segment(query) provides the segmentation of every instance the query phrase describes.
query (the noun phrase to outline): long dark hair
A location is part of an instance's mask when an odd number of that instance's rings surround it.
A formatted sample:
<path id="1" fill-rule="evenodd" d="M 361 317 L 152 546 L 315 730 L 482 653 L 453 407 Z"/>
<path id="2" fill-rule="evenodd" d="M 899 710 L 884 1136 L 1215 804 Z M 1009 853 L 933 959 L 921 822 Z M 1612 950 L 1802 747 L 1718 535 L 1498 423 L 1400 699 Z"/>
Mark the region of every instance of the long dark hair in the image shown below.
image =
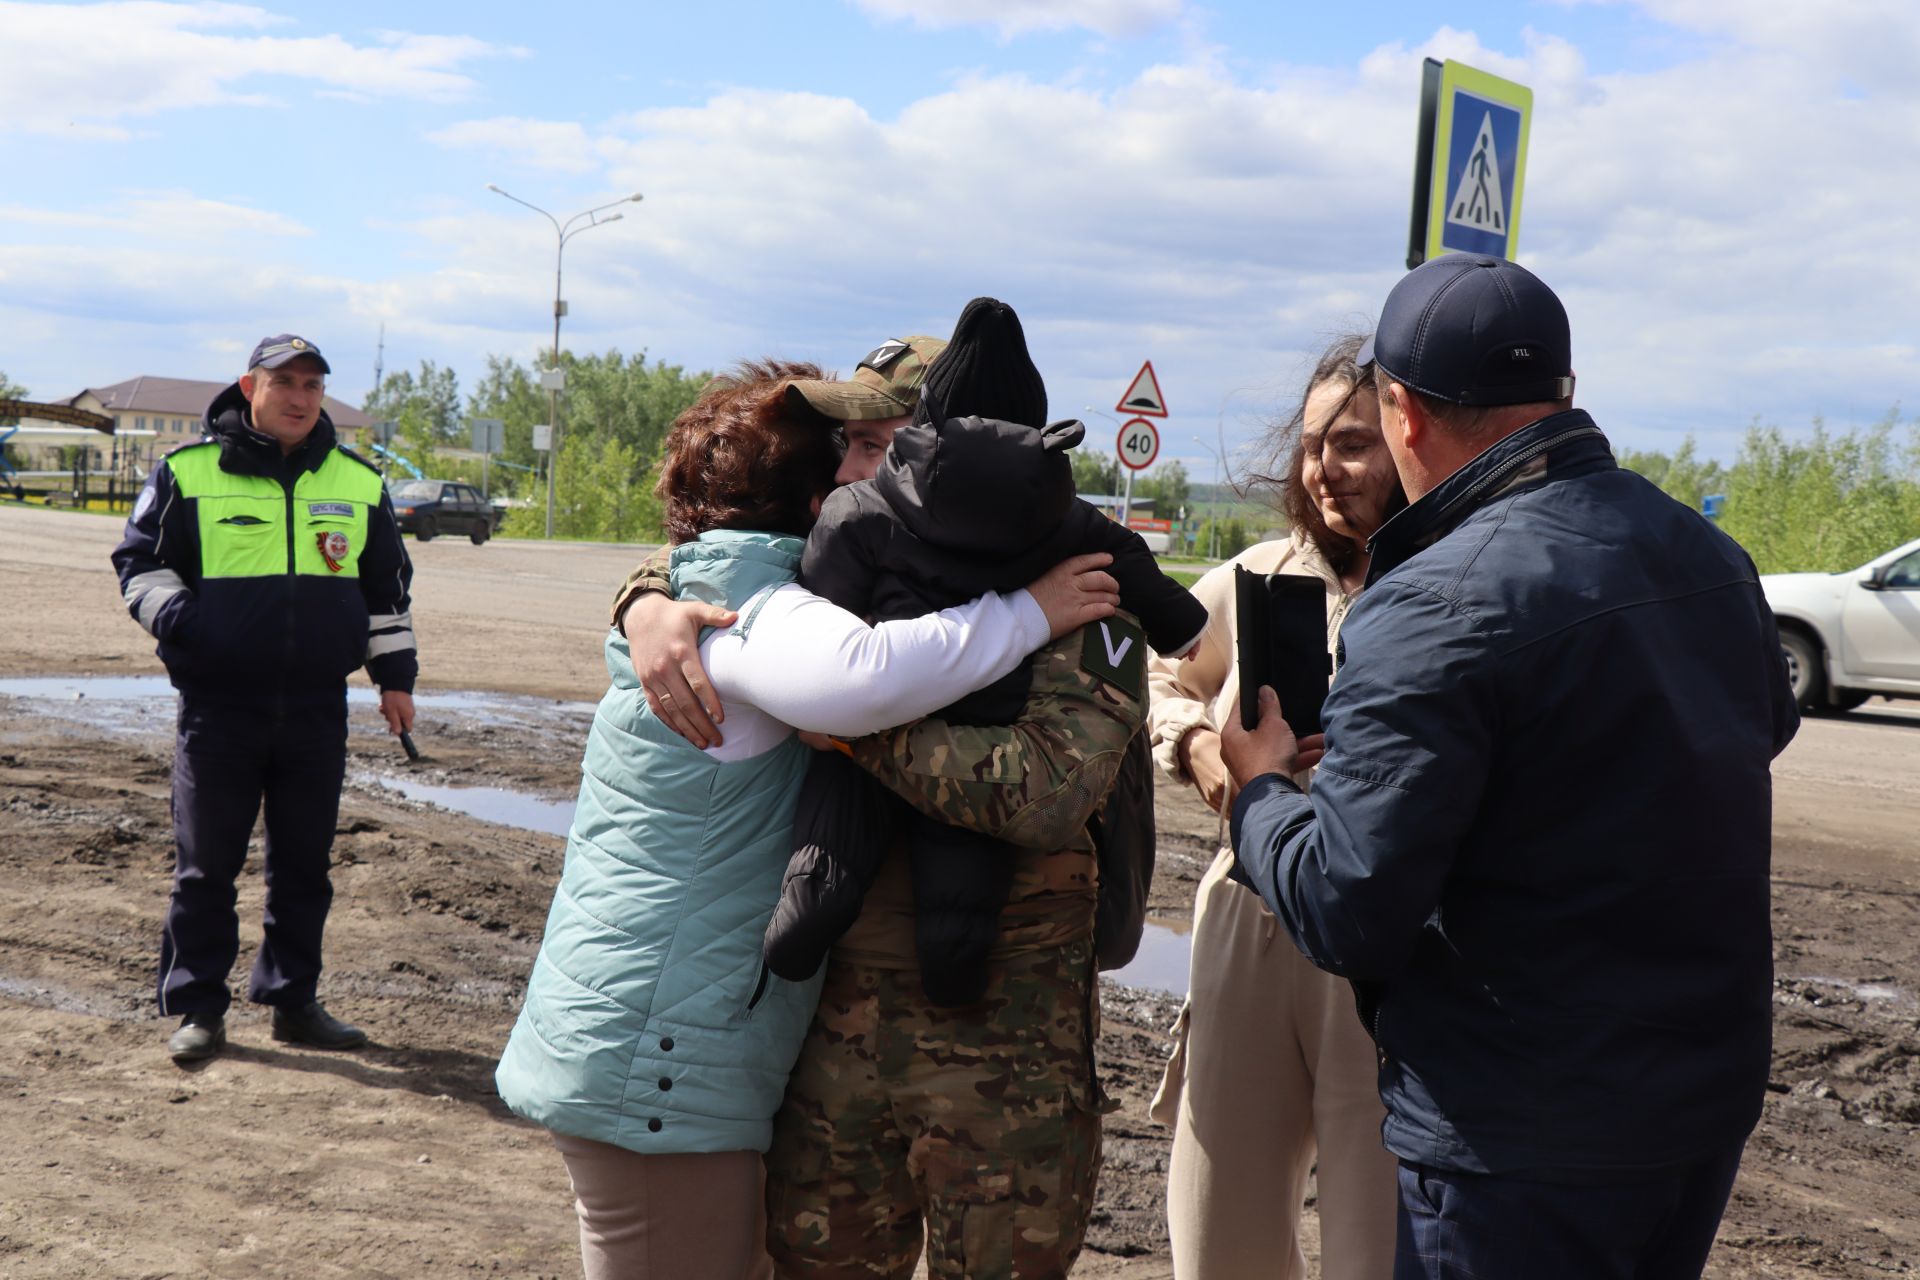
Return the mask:
<path id="1" fill-rule="evenodd" d="M 1289 418 L 1271 424 L 1258 449 L 1265 461 L 1242 485 L 1243 496 L 1251 496 L 1255 490 L 1266 490 L 1292 529 L 1300 533 L 1336 573 L 1344 575 L 1353 567 L 1364 549 L 1330 529 L 1303 480 L 1304 451 L 1302 435 L 1308 397 L 1321 385 L 1330 381 L 1345 383 L 1346 391 L 1331 416 L 1336 418 L 1361 395 L 1378 395 L 1374 364 L 1361 367 L 1355 360 L 1367 337 L 1363 334 L 1345 334 L 1336 339 L 1318 360 Z M 1390 515 L 1406 505 L 1405 494 L 1397 483 L 1386 513 Z"/>

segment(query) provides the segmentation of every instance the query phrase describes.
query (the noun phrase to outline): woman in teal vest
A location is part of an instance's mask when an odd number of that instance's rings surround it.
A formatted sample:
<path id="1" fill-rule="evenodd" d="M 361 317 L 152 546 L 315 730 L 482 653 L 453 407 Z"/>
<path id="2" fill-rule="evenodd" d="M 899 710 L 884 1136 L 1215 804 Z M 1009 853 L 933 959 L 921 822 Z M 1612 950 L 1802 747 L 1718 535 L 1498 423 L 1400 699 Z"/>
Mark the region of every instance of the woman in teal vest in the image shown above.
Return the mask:
<path id="1" fill-rule="evenodd" d="M 768 974 L 760 941 L 780 889 L 807 752 L 795 729 L 851 738 L 916 719 L 1005 674 L 1050 640 L 1112 610 L 1111 580 L 1073 578 L 1096 557 L 1069 562 L 1026 591 L 983 597 L 962 608 L 874 628 L 795 585 L 803 544 L 840 461 L 830 433 L 787 417 L 784 394 L 791 380 L 823 376 L 812 365 L 760 362 L 712 383 L 672 427 L 659 491 L 665 503 L 675 594 L 737 611 L 736 624 L 704 634 L 700 651 L 726 716 L 726 742 L 701 751 L 652 715 L 618 630 L 605 641 L 611 684 L 593 719 L 565 864 L 522 1010 L 496 1073 L 500 1095 L 512 1109 L 553 1131 L 573 1181 L 586 1276 L 734 1280 L 764 1272 L 760 1157 L 818 996 L 818 977 L 794 984 Z"/>

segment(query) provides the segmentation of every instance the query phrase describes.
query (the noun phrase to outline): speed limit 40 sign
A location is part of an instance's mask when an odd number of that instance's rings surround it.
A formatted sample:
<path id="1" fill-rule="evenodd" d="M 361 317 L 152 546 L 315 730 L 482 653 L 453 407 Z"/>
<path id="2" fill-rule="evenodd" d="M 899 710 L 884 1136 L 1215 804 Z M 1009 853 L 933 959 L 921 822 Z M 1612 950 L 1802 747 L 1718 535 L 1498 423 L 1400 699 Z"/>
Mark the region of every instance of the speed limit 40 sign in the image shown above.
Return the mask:
<path id="1" fill-rule="evenodd" d="M 1122 425 L 1117 442 L 1117 453 L 1122 464 L 1135 471 L 1147 469 L 1156 459 L 1160 444 L 1158 432 L 1155 426 L 1145 418 L 1133 418 Z"/>

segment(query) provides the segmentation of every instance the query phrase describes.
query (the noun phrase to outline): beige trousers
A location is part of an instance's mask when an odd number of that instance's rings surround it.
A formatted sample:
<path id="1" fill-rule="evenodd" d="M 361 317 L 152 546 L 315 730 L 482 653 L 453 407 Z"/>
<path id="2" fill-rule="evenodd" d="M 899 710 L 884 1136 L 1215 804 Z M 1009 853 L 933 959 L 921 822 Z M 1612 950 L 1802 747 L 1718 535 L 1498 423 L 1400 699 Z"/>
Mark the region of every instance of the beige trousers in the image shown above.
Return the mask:
<path id="1" fill-rule="evenodd" d="M 1176 1046 L 1151 1113 L 1175 1128 L 1168 1178 L 1168 1217 L 1176 1280 L 1298 1280 L 1306 1274 L 1298 1230 L 1307 1179 L 1317 1153 L 1321 1272 L 1325 1280 L 1387 1280 L 1393 1269 L 1397 1196 L 1395 1159 L 1381 1145 L 1376 1051 L 1359 1020 L 1349 984 L 1309 965 L 1254 893 L 1227 880 L 1232 854 L 1223 849 L 1197 889 L 1188 1000 L 1176 1029 Z"/>
<path id="2" fill-rule="evenodd" d="M 772 1269 L 765 1247 L 763 1168 L 759 1152 L 738 1152 L 645 1155 L 593 1140 L 555 1133 L 554 1141 L 563 1155 L 575 1196 L 585 1280 L 770 1280 Z"/>

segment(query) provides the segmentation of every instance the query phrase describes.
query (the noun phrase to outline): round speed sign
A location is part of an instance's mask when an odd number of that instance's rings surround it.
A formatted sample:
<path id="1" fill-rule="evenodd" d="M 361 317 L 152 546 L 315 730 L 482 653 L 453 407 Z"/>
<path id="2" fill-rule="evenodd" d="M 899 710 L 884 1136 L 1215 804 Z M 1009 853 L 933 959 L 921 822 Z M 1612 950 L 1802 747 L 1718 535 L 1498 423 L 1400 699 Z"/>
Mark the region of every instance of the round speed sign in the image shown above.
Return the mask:
<path id="1" fill-rule="evenodd" d="M 1157 428 L 1148 419 L 1135 417 L 1122 425 L 1118 438 L 1117 453 L 1122 464 L 1134 470 L 1143 470 L 1152 465 L 1157 455 L 1160 444 Z"/>

